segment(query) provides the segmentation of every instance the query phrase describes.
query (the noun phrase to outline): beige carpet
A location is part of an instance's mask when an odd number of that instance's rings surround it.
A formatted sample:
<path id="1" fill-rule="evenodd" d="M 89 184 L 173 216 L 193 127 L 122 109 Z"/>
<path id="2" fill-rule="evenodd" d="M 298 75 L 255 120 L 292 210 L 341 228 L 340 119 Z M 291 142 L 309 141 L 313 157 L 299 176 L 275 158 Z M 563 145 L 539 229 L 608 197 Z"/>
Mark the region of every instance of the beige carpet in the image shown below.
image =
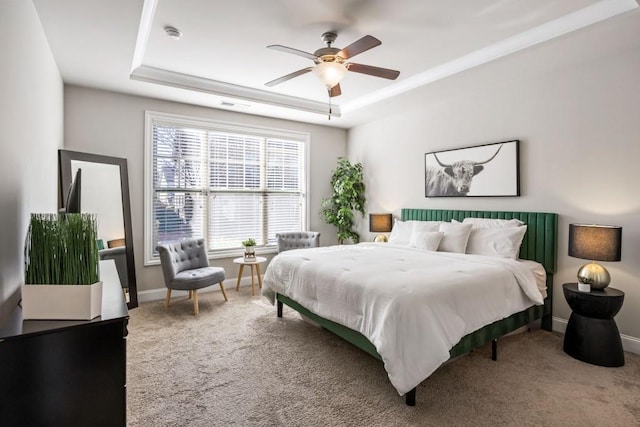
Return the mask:
<path id="1" fill-rule="evenodd" d="M 626 353 L 626 365 L 621 368 L 604 368 L 583 363 L 563 354 L 562 336 L 539 330 L 505 338 L 500 341 L 498 362 L 491 362 L 489 346 L 445 364 L 417 388 L 417 407 L 407 407 L 388 381 L 381 362 L 329 333 L 305 323 L 294 311 L 285 308 L 284 319 L 277 319 L 275 308 L 262 297 L 250 297 L 250 288 L 241 288 L 240 292 L 228 291 L 230 301 L 225 303 L 219 291 L 201 295 L 199 319 L 192 316 L 192 302 L 180 298 L 167 310 L 161 301 L 143 304 L 130 312 L 128 344 L 128 421 L 130 426 L 484 426 L 509 425 L 532 426 L 640 426 L 640 356 Z"/>

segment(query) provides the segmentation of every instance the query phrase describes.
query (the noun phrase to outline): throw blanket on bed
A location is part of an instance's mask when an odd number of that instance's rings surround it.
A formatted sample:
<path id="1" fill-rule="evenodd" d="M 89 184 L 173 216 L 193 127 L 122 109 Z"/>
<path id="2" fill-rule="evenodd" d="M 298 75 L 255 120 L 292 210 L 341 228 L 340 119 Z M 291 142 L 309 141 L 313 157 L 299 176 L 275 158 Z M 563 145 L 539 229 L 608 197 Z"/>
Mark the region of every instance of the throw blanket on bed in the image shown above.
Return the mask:
<path id="1" fill-rule="evenodd" d="M 386 244 L 345 245 L 286 251 L 273 258 L 265 273 L 263 294 L 274 303 L 275 292 L 290 297 L 314 313 L 359 332 L 368 338 L 382 358 L 390 380 L 400 394 L 408 392 L 430 375 L 444 362 L 449 359 L 449 351 L 463 336 L 495 321 L 505 318 L 534 304 L 543 305 L 543 299 L 530 268 L 524 263 L 509 259 L 472 255 L 424 251 Z"/>

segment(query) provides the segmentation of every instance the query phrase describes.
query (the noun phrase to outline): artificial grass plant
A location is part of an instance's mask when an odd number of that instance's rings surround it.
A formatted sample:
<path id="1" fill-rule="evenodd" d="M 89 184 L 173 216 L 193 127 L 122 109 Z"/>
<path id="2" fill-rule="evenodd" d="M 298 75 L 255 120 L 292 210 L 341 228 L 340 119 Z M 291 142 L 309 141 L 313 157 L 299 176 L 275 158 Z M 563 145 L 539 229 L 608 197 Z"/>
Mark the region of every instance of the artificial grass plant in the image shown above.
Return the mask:
<path id="1" fill-rule="evenodd" d="M 89 285 L 99 281 L 99 257 L 97 241 L 97 223 L 96 216 L 92 214 L 80 213 L 82 214 L 32 214 L 25 246 L 25 284 Z"/>

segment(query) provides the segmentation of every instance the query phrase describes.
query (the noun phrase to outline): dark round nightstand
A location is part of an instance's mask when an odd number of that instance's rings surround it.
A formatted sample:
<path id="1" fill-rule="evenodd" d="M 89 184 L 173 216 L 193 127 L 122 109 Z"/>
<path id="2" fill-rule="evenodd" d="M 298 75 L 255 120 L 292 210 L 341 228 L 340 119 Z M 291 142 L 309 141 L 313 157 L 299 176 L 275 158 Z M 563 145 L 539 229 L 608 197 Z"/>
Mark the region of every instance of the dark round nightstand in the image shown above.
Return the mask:
<path id="1" fill-rule="evenodd" d="M 582 292 L 578 291 L 577 283 L 564 283 L 563 288 L 564 295 L 572 311 L 565 333 L 563 349 L 569 355 L 579 360 L 596 365 L 608 367 L 619 367 L 624 365 L 624 355 L 620 335 L 616 324 L 613 318 L 619 311 L 624 301 L 624 293 L 620 290 L 608 287 L 602 290 L 593 290 L 589 292 Z"/>

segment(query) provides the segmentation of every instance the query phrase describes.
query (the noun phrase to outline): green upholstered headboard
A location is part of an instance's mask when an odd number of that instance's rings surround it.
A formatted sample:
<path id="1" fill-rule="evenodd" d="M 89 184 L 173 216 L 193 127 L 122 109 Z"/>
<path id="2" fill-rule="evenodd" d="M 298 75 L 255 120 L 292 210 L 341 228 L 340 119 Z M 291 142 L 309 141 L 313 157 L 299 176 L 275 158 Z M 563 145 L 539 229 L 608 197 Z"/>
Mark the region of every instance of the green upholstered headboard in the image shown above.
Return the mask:
<path id="1" fill-rule="evenodd" d="M 440 210 L 403 208 L 401 212 L 401 220 L 435 221 L 450 221 L 454 219 L 461 222 L 465 217 L 511 219 L 516 218 L 527 224 L 527 230 L 520 251 L 520 258 L 536 261 L 543 265 L 549 274 L 555 273 L 557 266 L 557 225 L 558 221 L 557 214 L 551 213 L 525 212 L 493 211 Z"/>

